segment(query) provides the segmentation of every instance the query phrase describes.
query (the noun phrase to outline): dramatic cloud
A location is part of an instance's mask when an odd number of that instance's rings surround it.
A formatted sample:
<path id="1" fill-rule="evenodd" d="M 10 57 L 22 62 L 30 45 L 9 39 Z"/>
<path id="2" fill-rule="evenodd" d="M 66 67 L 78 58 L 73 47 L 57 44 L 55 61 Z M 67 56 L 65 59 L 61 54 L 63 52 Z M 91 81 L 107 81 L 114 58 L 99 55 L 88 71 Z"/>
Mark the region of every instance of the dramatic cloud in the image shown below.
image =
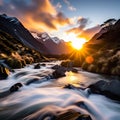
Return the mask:
<path id="1" fill-rule="evenodd" d="M 98 26 L 95 26 L 91 28 L 85 30 L 81 32 L 78 36 L 80 38 L 87 38 L 85 39 L 90 40 L 94 35 L 94 34 L 99 32 L 101 28 L 100 25 L 96 25 Z"/>
<path id="2" fill-rule="evenodd" d="M 10 1 L 5 0 L 1 0 L 0 5 L 0 13 L 5 13 L 9 15 L 14 16 L 20 19 L 25 26 L 31 30 L 42 31 L 44 31 L 57 30 L 58 28 L 59 27 L 70 24 L 70 19 L 66 18 L 63 14 L 64 13 L 58 13 L 55 8 L 51 3 L 50 0 L 8 0 Z M 61 7 L 60 4 L 57 6 Z"/>
<path id="3" fill-rule="evenodd" d="M 67 5 L 69 10 L 72 11 L 76 11 L 76 8 L 73 6 L 71 4 L 68 0 L 63 0 L 65 4 L 66 2 Z"/>
<path id="4" fill-rule="evenodd" d="M 97 25 L 91 28 L 87 28 L 86 30 L 86 28 L 89 23 L 89 19 L 81 17 L 79 18 L 78 19 L 76 24 L 79 26 L 75 27 L 74 27 L 66 31 L 67 34 L 72 34 L 70 33 L 74 34 L 73 33 L 79 38 L 85 38 L 86 40 L 90 40 L 91 38 L 91 36 L 92 38 L 94 34 L 98 32 L 99 32 L 100 28 L 101 29 L 100 25 Z"/>
<path id="5" fill-rule="evenodd" d="M 80 17 L 80 19 L 79 17 L 77 21 L 78 27 L 74 27 L 74 28 L 68 30 L 67 33 L 73 33 L 77 34 L 81 33 L 88 23 L 88 19 Z"/>

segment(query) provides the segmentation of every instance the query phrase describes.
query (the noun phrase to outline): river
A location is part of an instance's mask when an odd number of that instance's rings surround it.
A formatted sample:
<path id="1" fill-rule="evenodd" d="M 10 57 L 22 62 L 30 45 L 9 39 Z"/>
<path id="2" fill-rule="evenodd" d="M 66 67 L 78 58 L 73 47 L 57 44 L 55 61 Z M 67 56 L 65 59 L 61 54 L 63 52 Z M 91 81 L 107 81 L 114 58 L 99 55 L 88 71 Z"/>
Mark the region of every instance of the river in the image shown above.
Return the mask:
<path id="1" fill-rule="evenodd" d="M 5 80 L 1 80 L 0 83 L 0 94 L 2 94 L 6 91 L 9 90 L 12 85 L 19 82 L 23 84 L 23 86 L 19 90 L 8 95 L 4 96 L 0 98 L 0 120 L 22 120 L 20 119 L 27 120 L 52 120 L 52 115 L 59 113 L 57 112 L 72 110 L 79 112 L 83 114 L 89 114 L 93 120 L 120 120 L 120 104 L 118 101 L 112 100 L 102 95 L 94 94 L 89 94 L 89 88 L 84 89 L 86 90 L 79 89 L 79 87 L 84 88 L 91 84 L 96 82 L 100 80 L 110 80 L 114 78 L 109 77 L 80 70 L 79 71 L 78 73 L 68 72 L 66 72 L 66 77 L 64 77 L 56 79 L 50 79 L 50 75 L 54 70 L 50 68 L 55 65 L 61 63 L 58 61 L 55 62 L 51 62 L 45 63 L 45 67 L 44 65 L 39 69 L 34 69 L 34 63 L 33 65 L 29 65 L 24 68 L 20 69 L 16 69 L 14 73 L 11 73 L 7 79 Z M 69 84 L 73 84 L 71 85 L 76 86 L 72 89 L 63 88 L 64 86 Z"/>

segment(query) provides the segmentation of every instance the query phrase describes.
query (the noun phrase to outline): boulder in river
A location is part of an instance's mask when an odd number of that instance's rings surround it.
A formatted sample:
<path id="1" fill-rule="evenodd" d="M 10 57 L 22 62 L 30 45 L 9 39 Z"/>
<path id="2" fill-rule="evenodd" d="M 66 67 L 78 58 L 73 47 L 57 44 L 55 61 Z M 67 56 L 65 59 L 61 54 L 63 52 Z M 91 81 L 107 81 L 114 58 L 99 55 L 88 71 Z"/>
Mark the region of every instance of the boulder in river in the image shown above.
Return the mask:
<path id="1" fill-rule="evenodd" d="M 78 70 L 72 67 L 65 67 L 60 65 L 56 65 L 51 68 L 55 70 L 58 69 L 64 69 L 69 72 L 70 71 L 71 71 L 75 73 L 79 72 L 78 71 Z"/>
<path id="2" fill-rule="evenodd" d="M 53 77 L 53 78 L 57 78 L 67 76 L 65 75 L 66 69 L 63 67 L 61 67 L 57 69 L 52 73 Z"/>
<path id="3" fill-rule="evenodd" d="M 40 64 L 39 63 L 35 65 L 34 68 L 35 69 L 40 69 Z"/>
<path id="4" fill-rule="evenodd" d="M 102 81 L 99 81 L 96 83 L 89 86 L 89 88 L 90 88 L 92 93 L 100 94 L 105 95 L 105 96 L 115 100 L 119 100 L 120 102 L 120 90 L 119 92 L 120 86 L 120 81 L 118 80 L 114 80 L 107 82 L 109 81 L 105 81 L 101 80 Z"/>
<path id="5" fill-rule="evenodd" d="M 9 90 L 10 92 L 14 92 L 19 90 L 19 88 L 23 86 L 22 83 L 17 83 L 13 85 Z"/>

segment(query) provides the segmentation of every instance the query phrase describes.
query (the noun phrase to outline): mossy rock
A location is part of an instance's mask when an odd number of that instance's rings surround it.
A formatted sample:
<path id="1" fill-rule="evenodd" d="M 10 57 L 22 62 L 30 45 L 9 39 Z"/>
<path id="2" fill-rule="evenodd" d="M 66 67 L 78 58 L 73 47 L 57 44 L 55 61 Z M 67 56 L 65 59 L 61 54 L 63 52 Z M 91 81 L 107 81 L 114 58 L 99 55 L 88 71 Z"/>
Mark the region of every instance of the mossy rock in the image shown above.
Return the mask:
<path id="1" fill-rule="evenodd" d="M 8 69 L 2 65 L 0 65 L 0 80 L 5 79 L 7 78 L 10 72 L 9 69 Z"/>
<path id="2" fill-rule="evenodd" d="M 32 64 L 34 61 L 33 57 L 24 56 L 22 57 L 23 59 L 26 63 L 27 64 Z"/>
<path id="3" fill-rule="evenodd" d="M 5 62 L 7 65 L 13 69 L 16 69 L 24 67 L 23 66 L 21 60 L 14 58 L 8 58 Z"/>

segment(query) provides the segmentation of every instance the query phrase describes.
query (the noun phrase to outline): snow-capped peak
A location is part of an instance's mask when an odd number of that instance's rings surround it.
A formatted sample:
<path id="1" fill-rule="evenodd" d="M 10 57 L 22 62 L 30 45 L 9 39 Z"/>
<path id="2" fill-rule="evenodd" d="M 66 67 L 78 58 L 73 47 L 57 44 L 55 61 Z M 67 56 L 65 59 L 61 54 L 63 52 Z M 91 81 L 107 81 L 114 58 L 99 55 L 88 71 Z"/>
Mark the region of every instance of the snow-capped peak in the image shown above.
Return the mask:
<path id="1" fill-rule="evenodd" d="M 58 37 L 54 37 L 52 38 L 53 42 L 56 42 L 54 43 L 58 44 L 60 43 L 60 39 Z"/>

